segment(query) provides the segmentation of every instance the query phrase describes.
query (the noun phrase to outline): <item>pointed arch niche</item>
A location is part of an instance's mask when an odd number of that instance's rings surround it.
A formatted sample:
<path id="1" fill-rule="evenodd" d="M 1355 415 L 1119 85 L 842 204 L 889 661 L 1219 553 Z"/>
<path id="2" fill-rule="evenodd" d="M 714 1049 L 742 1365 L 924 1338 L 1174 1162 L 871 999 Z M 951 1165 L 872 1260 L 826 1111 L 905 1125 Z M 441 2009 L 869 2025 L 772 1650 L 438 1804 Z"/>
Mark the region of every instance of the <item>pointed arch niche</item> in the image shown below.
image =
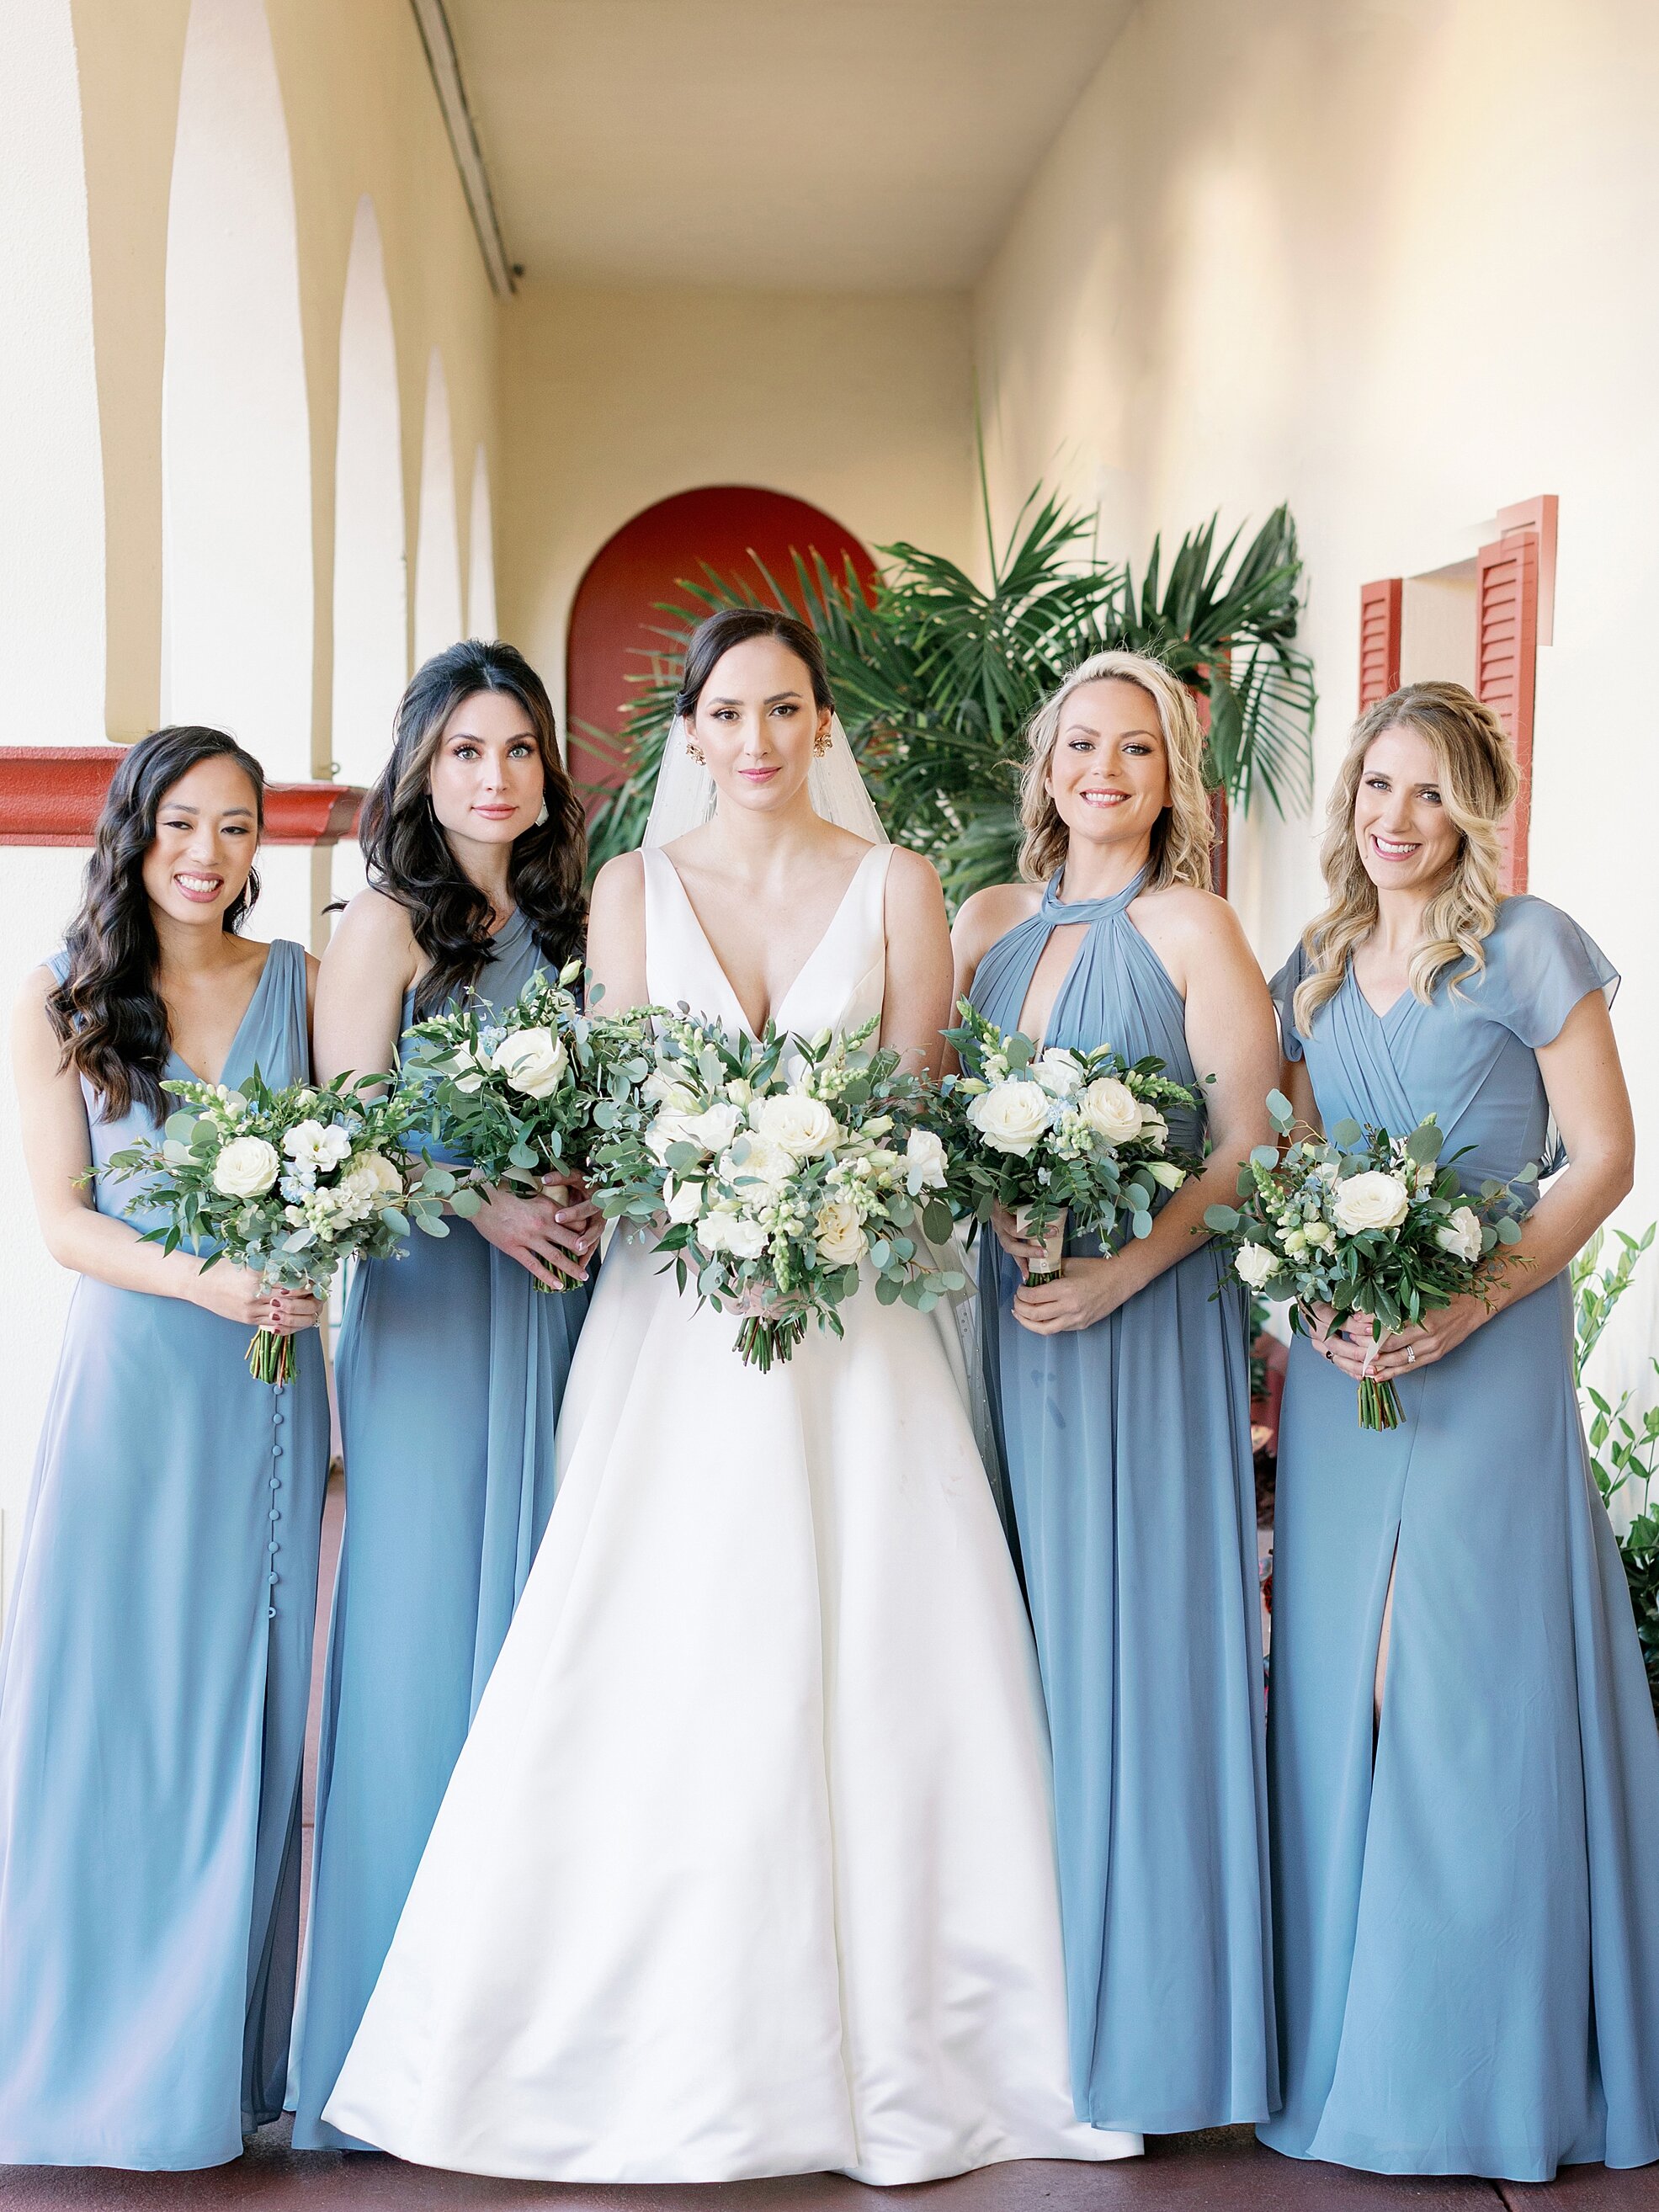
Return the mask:
<path id="1" fill-rule="evenodd" d="M 338 418 L 336 462 L 331 748 L 337 778 L 351 783 L 369 784 L 387 757 L 392 715 L 408 676 L 408 602 L 404 514 L 396 344 L 379 226 L 372 200 L 365 194 L 357 205 L 342 312 Z"/>
<path id="2" fill-rule="evenodd" d="M 414 661 L 416 665 L 455 641 L 462 635 L 462 593 L 456 493 L 449 400 L 441 355 L 435 346 L 429 356 L 425 404 L 414 606 Z"/>
<path id="3" fill-rule="evenodd" d="M 312 771 L 313 567 L 309 424 L 301 336 L 295 202 L 281 91 L 263 0 L 192 0 L 185 40 L 168 218 L 162 418 L 163 576 L 162 716 L 228 726 L 277 780 L 306 780 Z"/>
<path id="4" fill-rule="evenodd" d="M 70 0 L 29 0 L 29 4 L 0 8 L 0 82 L 6 86 L 7 124 L 0 137 L 0 292 L 12 340 L 0 352 L 0 648 L 8 672 L 8 722 L 30 743 L 101 743 L 104 738 L 105 631 L 104 512 L 81 104 Z"/>
<path id="5" fill-rule="evenodd" d="M 793 586 L 793 554 L 818 552 L 838 579 L 848 561 L 867 590 L 876 572 L 867 550 L 839 521 L 806 501 L 763 488 L 717 484 L 683 492 L 657 502 L 633 517 L 601 547 L 585 572 L 573 601 L 567 640 L 566 732 L 571 773 L 580 785 L 611 788 L 623 779 L 627 767 L 621 750 L 585 732 L 617 733 L 625 702 L 665 642 L 656 633 L 667 620 L 658 606 L 684 601 L 682 580 L 702 580 L 705 567 L 764 593 L 767 584 L 756 562 L 786 592 Z"/>

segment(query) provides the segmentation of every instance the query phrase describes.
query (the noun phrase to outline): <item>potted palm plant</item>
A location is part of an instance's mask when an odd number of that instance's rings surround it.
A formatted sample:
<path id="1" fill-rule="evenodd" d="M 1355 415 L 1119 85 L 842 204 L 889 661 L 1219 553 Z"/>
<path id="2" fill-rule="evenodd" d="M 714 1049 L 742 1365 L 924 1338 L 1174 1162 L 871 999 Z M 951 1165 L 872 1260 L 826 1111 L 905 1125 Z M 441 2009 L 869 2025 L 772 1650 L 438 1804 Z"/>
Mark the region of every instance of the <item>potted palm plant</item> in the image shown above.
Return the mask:
<path id="1" fill-rule="evenodd" d="M 1312 664 L 1296 642 L 1302 565 L 1289 509 L 1279 507 L 1241 552 L 1237 531 L 1218 547 L 1218 519 L 1184 536 L 1166 572 L 1157 540 L 1138 586 L 1130 568 L 1098 555 L 1093 521 L 1038 486 L 1000 546 L 984 501 L 989 584 L 981 586 L 950 560 L 904 542 L 881 547 L 878 582 L 868 593 L 850 567 L 835 574 L 819 555 L 795 553 L 790 588 L 757 563 L 757 584 L 723 576 L 710 568 L 682 584 L 683 600 L 661 606 L 660 641 L 617 734 L 587 732 L 590 743 L 617 757 L 623 779 L 598 799 L 590 833 L 594 864 L 640 842 L 672 710 L 675 663 L 695 624 L 720 606 L 770 599 L 805 613 L 822 638 L 841 717 L 890 835 L 934 860 L 953 906 L 980 886 L 1012 875 L 1020 837 L 1016 804 L 1024 727 L 1041 699 L 1077 662 L 1102 649 L 1125 648 L 1155 654 L 1194 689 L 1207 711 L 1208 778 L 1216 794 L 1223 889 L 1226 812 L 1264 799 L 1282 814 L 1305 808 L 1311 793 Z"/>

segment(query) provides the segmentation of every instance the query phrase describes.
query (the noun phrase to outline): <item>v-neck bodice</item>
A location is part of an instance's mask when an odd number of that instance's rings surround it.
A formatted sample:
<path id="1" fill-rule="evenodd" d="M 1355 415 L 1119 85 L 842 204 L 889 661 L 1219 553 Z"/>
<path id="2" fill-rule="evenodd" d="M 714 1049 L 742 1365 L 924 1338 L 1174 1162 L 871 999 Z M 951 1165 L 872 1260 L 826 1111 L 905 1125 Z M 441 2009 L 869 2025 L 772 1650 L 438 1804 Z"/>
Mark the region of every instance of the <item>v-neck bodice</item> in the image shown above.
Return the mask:
<path id="1" fill-rule="evenodd" d="M 1197 1079 L 1186 1039 L 1184 1001 L 1158 955 L 1129 916 L 1129 908 L 1145 887 L 1145 872 L 1109 898 L 1067 902 L 1062 898 L 1063 877 L 1050 878 L 1036 913 L 1006 933 L 985 954 L 975 974 L 971 999 L 977 1011 L 1006 1031 L 1018 1028 L 1038 963 L 1054 929 L 1081 923 L 1085 932 L 1053 1003 L 1042 1039 L 1046 1045 L 1091 1049 L 1109 1045 L 1132 1062 L 1152 1054 L 1161 1059 L 1170 1079 L 1190 1085 Z M 1176 1149 L 1195 1149 L 1202 1133 L 1202 1113 L 1181 1109 L 1170 1114 L 1170 1143 Z"/>
<path id="2" fill-rule="evenodd" d="M 1444 1133 L 1446 1155 L 1469 1146 L 1458 1170 L 1470 1187 L 1489 1177 L 1510 1180 L 1531 1164 L 1548 1173 L 1563 1164 L 1536 1057 L 1537 1048 L 1553 1041 L 1574 1006 L 1593 989 L 1612 996 L 1619 976 L 1596 945 L 1571 917 L 1542 900 L 1521 895 L 1504 900 L 1485 946 L 1486 968 L 1452 989 L 1448 980 L 1464 963 L 1443 974 L 1427 1005 L 1408 988 L 1382 1014 L 1364 999 L 1350 963 L 1339 988 L 1319 1010 L 1306 1036 L 1296 1027 L 1293 998 L 1308 969 L 1300 945 L 1272 984 L 1287 1056 L 1306 1060 L 1322 1120 L 1328 1128 L 1345 1117 L 1404 1134 L 1432 1111 Z"/>
<path id="3" fill-rule="evenodd" d="M 845 1034 L 882 1015 L 886 961 L 884 892 L 891 847 L 872 845 L 859 864 L 822 936 L 772 1010 L 771 1021 L 777 1032 L 809 1036 L 826 1028 Z M 645 875 L 647 990 L 653 1003 L 673 1006 L 684 1003 L 697 1014 L 718 1019 L 730 1033 L 755 1036 L 744 1009 L 698 918 L 678 872 L 661 848 L 641 848 Z"/>

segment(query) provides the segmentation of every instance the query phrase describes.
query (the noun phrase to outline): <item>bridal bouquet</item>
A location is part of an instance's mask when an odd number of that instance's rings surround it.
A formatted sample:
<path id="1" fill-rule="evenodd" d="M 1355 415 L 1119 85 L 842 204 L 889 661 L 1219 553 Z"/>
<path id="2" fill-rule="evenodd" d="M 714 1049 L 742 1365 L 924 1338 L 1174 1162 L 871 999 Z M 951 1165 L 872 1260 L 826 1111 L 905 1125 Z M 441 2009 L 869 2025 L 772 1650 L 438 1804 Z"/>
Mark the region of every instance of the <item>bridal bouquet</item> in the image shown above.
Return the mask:
<path id="1" fill-rule="evenodd" d="M 960 1273 L 937 1268 L 924 1238 L 943 1243 L 951 1232 L 944 1146 L 919 1121 L 928 1095 L 919 1079 L 899 1073 L 898 1054 L 870 1046 L 874 1024 L 839 1040 L 825 1030 L 807 1043 L 769 1031 L 763 1041 L 728 1038 L 719 1026 L 681 1013 L 661 1016 L 651 1068 L 632 1110 L 619 1113 L 594 1153 L 607 1217 L 655 1224 L 659 1249 L 672 1255 L 681 1289 L 694 1280 L 701 1300 L 741 1316 L 736 1346 L 744 1362 L 764 1370 L 791 1357 L 811 1322 L 841 1337 L 838 1306 L 856 1290 L 866 1263 L 883 1304 L 902 1300 L 925 1311 L 965 1283 Z M 786 1073 L 787 1055 L 799 1063 L 793 1077 Z"/>
<path id="2" fill-rule="evenodd" d="M 1108 1251 L 1115 1235 L 1147 1236 L 1158 1192 L 1177 1189 L 1199 1163 L 1170 1152 L 1163 1108 L 1176 1103 L 1197 1107 L 1196 1092 L 1163 1076 L 1163 1061 L 1149 1057 L 1130 1066 L 1108 1046 L 1088 1051 L 1037 1047 L 1024 1034 L 1002 1032 L 963 1000 L 958 1005 L 962 1024 L 944 1033 L 958 1056 L 962 1073 L 945 1079 L 939 1095 L 950 1167 L 949 1194 L 954 1212 L 982 1224 L 998 1203 L 1012 1213 L 1018 1233 L 1043 1243 L 1045 1262 L 1026 1277 L 1033 1284 L 1052 1281 L 1063 1272 L 1062 1249 L 1066 1230 L 1098 1235 Z"/>
<path id="3" fill-rule="evenodd" d="M 476 1000 L 415 1026 L 404 1040 L 402 1088 L 411 1111 L 439 1141 L 468 1162 L 450 1204 L 464 1218 L 477 1213 L 484 1190 L 503 1183 L 531 1194 L 567 1188 L 572 1176 L 585 1176 L 594 1142 L 612 1123 L 653 1065 L 641 1019 L 605 1019 L 583 1013 L 569 987 L 581 975 L 580 962 L 571 962 L 554 981 L 539 974 L 533 975 L 514 1003 L 499 1012 Z"/>
<path id="4" fill-rule="evenodd" d="M 161 1141 L 135 1145 L 113 1154 L 102 1172 L 113 1180 L 146 1174 L 155 1178 L 137 1203 L 165 1217 L 141 1234 L 170 1253 L 185 1243 L 196 1252 L 210 1243 L 204 1268 L 223 1258 L 258 1273 L 267 1290 L 287 1285 L 323 1298 L 344 1259 L 401 1256 L 412 1223 L 430 1235 L 447 1235 L 441 1206 L 456 1186 L 453 1174 L 411 1152 L 407 1141 L 410 1115 L 397 1095 L 370 1098 L 366 1092 L 385 1087 L 385 1078 L 343 1076 L 329 1085 L 269 1086 L 257 1072 L 240 1090 L 191 1079 L 166 1079 L 161 1087 L 182 1102 L 165 1123 Z M 292 1379 L 294 1358 L 292 1337 L 260 1328 L 249 1344 L 248 1365 L 255 1377 L 276 1388 Z"/>
<path id="5" fill-rule="evenodd" d="M 1347 1118 L 1334 1124 L 1328 1140 L 1313 1132 L 1297 1137 L 1291 1103 L 1276 1091 L 1267 1098 L 1275 1127 L 1289 1145 L 1257 1146 L 1239 1174 L 1240 1205 L 1206 1208 L 1206 1225 L 1232 1249 L 1234 1268 L 1254 1294 L 1293 1299 L 1292 1328 L 1316 1304 L 1332 1307 L 1339 1326 L 1352 1312 L 1371 1316 L 1373 1345 L 1465 1294 L 1480 1296 L 1496 1270 L 1492 1255 L 1520 1240 L 1519 1201 L 1512 1185 L 1488 1180 L 1474 1194 L 1464 1192 L 1453 1160 L 1441 1164 L 1443 1135 L 1431 1114 L 1403 1139 Z M 1364 1430 L 1397 1428 L 1402 1415 L 1394 1384 L 1366 1373 L 1358 1385 L 1358 1421 Z M 1516 1182 L 1533 1181 L 1537 1170 L 1528 1167 Z"/>

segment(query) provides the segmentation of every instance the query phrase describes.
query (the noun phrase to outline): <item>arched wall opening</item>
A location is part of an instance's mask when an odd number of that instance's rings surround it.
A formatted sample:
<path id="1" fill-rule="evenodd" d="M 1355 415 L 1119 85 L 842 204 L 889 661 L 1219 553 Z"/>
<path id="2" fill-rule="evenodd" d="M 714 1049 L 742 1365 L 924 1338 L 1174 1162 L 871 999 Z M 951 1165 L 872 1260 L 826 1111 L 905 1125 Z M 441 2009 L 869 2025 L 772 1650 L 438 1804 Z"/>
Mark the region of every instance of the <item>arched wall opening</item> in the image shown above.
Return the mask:
<path id="1" fill-rule="evenodd" d="M 296 224 L 288 137 L 272 43 L 262 0 L 193 0 L 186 33 L 168 216 L 162 410 L 163 571 L 162 716 L 230 726 L 276 779 L 305 780 L 312 770 L 313 568 L 310 441 L 301 319 Z M 275 870 L 259 927 L 270 931 L 276 903 L 289 934 L 310 934 L 276 893 Z"/>
<path id="2" fill-rule="evenodd" d="M 331 749 L 337 777 L 355 784 L 371 782 L 388 754 L 392 714 L 408 676 L 407 568 L 396 343 L 380 229 L 372 199 L 364 194 L 356 209 L 342 314 L 336 475 Z"/>
<path id="3" fill-rule="evenodd" d="M 461 637 L 463 623 L 461 575 L 451 419 L 447 382 L 441 353 L 434 346 L 429 357 L 425 401 L 414 604 L 414 661 L 416 666 Z"/>
<path id="4" fill-rule="evenodd" d="M 469 535 L 469 572 L 467 598 L 467 634 L 475 638 L 494 639 L 498 634 L 493 532 L 493 516 L 487 454 L 482 443 L 476 449 L 471 486 Z"/>
<path id="5" fill-rule="evenodd" d="M 619 746 L 604 742 L 620 729 L 626 702 L 655 657 L 670 649 L 658 632 L 668 621 L 659 606 L 684 602 L 684 581 L 702 581 L 706 569 L 765 594 L 767 574 L 788 595 L 794 587 L 794 554 L 820 554 L 836 577 L 843 576 L 848 559 L 866 589 L 876 573 L 868 550 L 841 523 L 806 501 L 762 487 L 714 484 L 674 495 L 638 513 L 601 547 L 585 572 L 573 599 L 567 642 L 567 738 L 572 773 L 580 784 L 612 788 L 624 778 L 627 763 Z"/>

